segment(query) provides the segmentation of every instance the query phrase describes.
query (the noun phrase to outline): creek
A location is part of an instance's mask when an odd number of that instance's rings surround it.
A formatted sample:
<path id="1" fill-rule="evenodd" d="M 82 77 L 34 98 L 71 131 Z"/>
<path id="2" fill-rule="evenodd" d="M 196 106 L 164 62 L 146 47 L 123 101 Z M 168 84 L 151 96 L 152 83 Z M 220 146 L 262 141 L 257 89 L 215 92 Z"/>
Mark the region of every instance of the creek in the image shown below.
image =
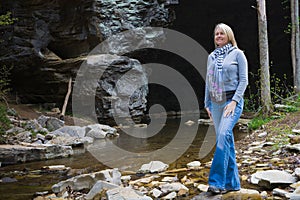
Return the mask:
<path id="1" fill-rule="evenodd" d="M 200 125 L 196 122 L 189 125 L 183 123 L 182 118 L 167 118 L 166 123 L 157 134 L 150 137 L 137 137 L 123 133 L 129 131 L 124 128 L 119 131 L 120 136 L 116 138 L 110 138 L 95 141 L 93 145 L 83 148 L 75 148 L 73 157 L 40 161 L 4 166 L 0 167 L 0 178 L 8 177 L 16 181 L 12 182 L 0 182 L 0 199 L 20 200 L 27 199 L 32 199 L 36 192 L 51 191 L 51 185 L 71 177 L 69 173 L 44 173 L 40 170 L 43 166 L 60 165 L 64 165 L 70 168 L 77 173 L 88 173 L 114 167 L 119 168 L 120 171 L 135 171 L 139 169 L 142 164 L 148 163 L 153 160 L 159 160 L 169 164 L 169 169 L 181 168 L 186 167 L 187 163 L 197 160 L 204 162 L 209 161 L 212 157 L 215 138 L 213 126 L 204 125 Z M 235 128 L 235 140 L 243 139 L 247 133 L 242 132 Z M 142 129 L 133 129 L 136 130 L 144 130 Z"/>

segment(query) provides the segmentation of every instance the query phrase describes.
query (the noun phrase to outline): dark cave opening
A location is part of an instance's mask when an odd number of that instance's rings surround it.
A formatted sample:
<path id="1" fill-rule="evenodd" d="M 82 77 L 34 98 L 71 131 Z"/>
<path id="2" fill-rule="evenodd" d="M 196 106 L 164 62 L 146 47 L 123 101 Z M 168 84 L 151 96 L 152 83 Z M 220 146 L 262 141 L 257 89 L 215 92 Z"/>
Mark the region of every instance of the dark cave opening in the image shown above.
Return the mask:
<path id="1" fill-rule="evenodd" d="M 259 90 L 257 83 L 259 76 L 258 72 L 260 67 L 259 61 L 258 27 L 257 22 L 256 1 L 240 1 L 236 0 L 220 1 L 212 1 L 204 0 L 202 1 L 181 1 L 175 8 L 176 18 L 173 24 L 170 28 L 185 34 L 197 41 L 201 45 L 210 53 L 214 49 L 213 38 L 213 30 L 215 25 L 222 22 L 230 25 L 234 32 L 239 48 L 242 49 L 247 57 L 249 66 L 249 86 L 244 96 L 255 93 Z M 269 42 L 270 69 L 271 81 L 271 88 L 274 81 L 275 77 L 280 79 L 288 85 L 293 86 L 293 78 L 288 79 L 285 77 L 293 77 L 290 53 L 290 34 L 284 33 L 290 21 L 289 18 L 290 12 L 281 1 L 268 1 L 267 4 L 268 30 Z M 200 85 L 200 96 L 204 94 L 204 85 Z"/>

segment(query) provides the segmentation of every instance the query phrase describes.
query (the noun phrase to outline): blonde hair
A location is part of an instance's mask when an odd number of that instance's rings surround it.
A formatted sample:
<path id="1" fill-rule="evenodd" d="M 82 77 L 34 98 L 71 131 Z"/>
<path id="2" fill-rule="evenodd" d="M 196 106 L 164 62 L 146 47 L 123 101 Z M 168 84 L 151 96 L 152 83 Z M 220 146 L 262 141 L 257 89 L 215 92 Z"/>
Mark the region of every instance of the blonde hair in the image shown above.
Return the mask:
<path id="1" fill-rule="evenodd" d="M 221 29 L 225 34 L 228 38 L 228 40 L 232 45 L 237 47 L 237 43 L 235 39 L 234 34 L 231 28 L 227 25 L 223 23 L 220 23 L 216 25 L 214 31 L 214 35 L 217 29 Z M 215 47 L 217 47 L 216 43 L 214 42 L 215 43 Z"/>

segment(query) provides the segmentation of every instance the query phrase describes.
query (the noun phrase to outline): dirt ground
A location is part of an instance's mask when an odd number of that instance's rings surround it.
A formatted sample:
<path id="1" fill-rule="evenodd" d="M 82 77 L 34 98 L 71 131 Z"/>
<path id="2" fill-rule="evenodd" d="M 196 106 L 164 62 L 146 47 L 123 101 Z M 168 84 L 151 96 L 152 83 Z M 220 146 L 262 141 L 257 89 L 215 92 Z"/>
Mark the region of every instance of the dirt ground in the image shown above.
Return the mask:
<path id="1" fill-rule="evenodd" d="M 41 115 L 51 116 L 53 117 L 60 118 L 60 113 L 56 112 L 57 108 L 54 108 L 55 111 L 47 110 L 40 105 L 32 104 L 10 104 L 9 106 L 14 109 L 17 113 L 19 118 L 23 119 L 24 120 L 31 120 L 36 119 Z M 63 118 L 65 123 L 65 125 L 74 125 L 74 117 L 67 115 L 66 114 Z M 90 124 L 91 122 L 87 120 L 81 119 L 76 118 L 76 125 L 82 125 L 82 126 Z"/>

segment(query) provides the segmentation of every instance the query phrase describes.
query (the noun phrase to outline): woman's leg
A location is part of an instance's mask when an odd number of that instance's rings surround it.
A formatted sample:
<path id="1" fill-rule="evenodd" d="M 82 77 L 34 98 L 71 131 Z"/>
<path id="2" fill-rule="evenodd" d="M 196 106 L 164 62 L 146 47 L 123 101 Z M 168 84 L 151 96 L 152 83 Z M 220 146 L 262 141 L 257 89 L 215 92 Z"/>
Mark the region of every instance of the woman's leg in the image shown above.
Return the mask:
<path id="1" fill-rule="evenodd" d="M 240 188 L 240 182 L 237 164 L 236 161 L 235 147 L 234 140 L 234 136 L 232 131 L 232 139 L 230 147 L 230 152 L 229 156 L 228 165 L 226 176 L 226 180 L 225 189 L 228 190 L 239 190 Z M 235 114 L 237 115 L 233 117 L 235 118 L 233 122 L 234 123 L 233 128 L 235 124 L 236 124 L 242 113 L 244 103 L 243 98 L 237 105 L 235 109 Z"/>
<path id="2" fill-rule="evenodd" d="M 233 129 L 241 114 L 242 110 L 240 105 L 236 107 L 234 115 L 227 117 L 223 117 L 223 108 L 231 101 L 229 101 L 224 104 L 213 104 L 211 109 L 216 130 L 217 137 L 216 148 L 210 172 L 209 181 L 209 186 L 214 186 L 220 189 L 228 189 L 235 190 L 239 189 L 240 185 L 237 167 L 235 159 L 234 139 L 233 134 Z M 243 103 L 242 99 L 238 104 Z"/>

